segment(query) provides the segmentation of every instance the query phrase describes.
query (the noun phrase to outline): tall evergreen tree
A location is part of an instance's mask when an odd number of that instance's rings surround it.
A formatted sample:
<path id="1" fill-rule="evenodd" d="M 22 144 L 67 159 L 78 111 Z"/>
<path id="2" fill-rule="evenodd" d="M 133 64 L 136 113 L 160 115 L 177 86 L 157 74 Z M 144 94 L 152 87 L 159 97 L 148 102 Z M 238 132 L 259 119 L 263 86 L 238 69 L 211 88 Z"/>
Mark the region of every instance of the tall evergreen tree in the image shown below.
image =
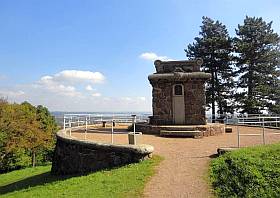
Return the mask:
<path id="1" fill-rule="evenodd" d="M 238 86 L 242 91 L 237 94 L 237 99 L 241 112 L 251 114 L 259 114 L 263 110 L 273 111 L 279 101 L 279 94 L 277 89 L 279 89 L 279 63 L 280 59 L 279 44 L 280 39 L 277 33 L 274 32 L 272 28 L 272 22 L 266 23 L 262 18 L 250 17 L 246 16 L 243 25 L 238 25 L 238 29 L 236 31 L 235 45 L 237 56 L 237 65 L 239 77 Z"/>
<path id="2" fill-rule="evenodd" d="M 185 49 L 186 55 L 189 59 L 197 58 L 199 57 L 203 58 L 204 63 L 203 63 L 202 67 L 205 72 L 211 73 L 211 78 L 206 87 L 206 102 L 208 106 L 211 106 L 213 119 L 215 119 L 216 105 L 218 106 L 218 113 L 223 114 L 227 112 L 233 112 L 233 107 L 231 103 L 231 93 L 234 87 L 234 74 L 233 69 L 231 64 L 232 58 L 232 51 L 233 49 L 232 40 L 229 35 L 225 25 L 224 25 L 218 21 L 215 21 L 207 17 L 203 17 L 201 29 L 199 33 L 200 37 L 195 37 L 195 42 L 188 45 L 187 49 Z"/>

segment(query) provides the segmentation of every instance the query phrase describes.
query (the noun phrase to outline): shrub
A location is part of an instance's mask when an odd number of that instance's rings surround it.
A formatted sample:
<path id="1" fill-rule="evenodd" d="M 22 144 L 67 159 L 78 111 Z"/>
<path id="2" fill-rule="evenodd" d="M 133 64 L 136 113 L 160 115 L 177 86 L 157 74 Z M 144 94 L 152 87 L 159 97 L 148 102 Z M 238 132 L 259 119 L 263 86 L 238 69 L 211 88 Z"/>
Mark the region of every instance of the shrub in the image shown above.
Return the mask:
<path id="1" fill-rule="evenodd" d="M 218 197 L 279 197 L 280 193 L 280 143 L 272 145 L 260 146 L 249 148 L 245 148 L 227 153 L 212 161 L 210 169 L 210 179 L 213 187 Z"/>

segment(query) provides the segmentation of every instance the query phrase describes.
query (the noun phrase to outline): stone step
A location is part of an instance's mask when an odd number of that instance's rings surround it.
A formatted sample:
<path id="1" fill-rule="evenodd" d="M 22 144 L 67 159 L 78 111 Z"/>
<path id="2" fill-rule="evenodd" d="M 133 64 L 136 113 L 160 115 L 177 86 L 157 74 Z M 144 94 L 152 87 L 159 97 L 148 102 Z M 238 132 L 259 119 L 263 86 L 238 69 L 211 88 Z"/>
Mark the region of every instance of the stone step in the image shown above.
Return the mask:
<path id="1" fill-rule="evenodd" d="M 164 125 L 160 127 L 164 129 L 162 130 L 171 131 L 197 131 L 197 126 L 190 126 L 178 125 L 170 126 L 166 125 L 166 126 Z"/>
<path id="2" fill-rule="evenodd" d="M 198 138 L 203 136 L 203 132 L 201 131 L 196 131 L 198 130 L 194 131 L 193 130 L 189 131 L 184 131 L 178 130 L 180 131 L 175 130 L 177 131 L 165 130 L 161 130 L 160 132 L 160 136 L 166 136 L 181 137 L 191 137 Z"/>

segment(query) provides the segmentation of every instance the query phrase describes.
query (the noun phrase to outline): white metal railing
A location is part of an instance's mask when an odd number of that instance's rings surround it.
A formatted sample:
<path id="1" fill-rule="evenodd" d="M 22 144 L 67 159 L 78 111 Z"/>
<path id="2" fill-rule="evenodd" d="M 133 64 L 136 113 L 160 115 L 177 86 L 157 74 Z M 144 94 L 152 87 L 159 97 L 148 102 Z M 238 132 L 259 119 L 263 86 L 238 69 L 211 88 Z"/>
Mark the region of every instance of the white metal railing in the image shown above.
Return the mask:
<path id="1" fill-rule="evenodd" d="M 242 116 L 238 118 L 237 119 L 236 128 L 237 126 L 237 139 L 238 149 L 240 146 L 241 136 L 261 136 L 263 145 L 264 144 L 266 144 L 266 133 L 268 133 L 274 135 L 280 135 L 280 132 L 270 132 L 265 128 L 272 128 L 279 129 L 280 123 L 280 117 L 278 116 L 269 116 L 259 115 L 257 116 Z M 240 126 L 254 126 L 261 127 L 262 131 L 261 133 L 240 133 Z"/>
<path id="2" fill-rule="evenodd" d="M 136 137 L 135 132 L 136 134 L 136 129 L 135 124 L 138 122 L 148 122 L 148 116 L 140 115 L 139 116 L 135 115 L 123 115 L 125 114 L 117 115 L 119 114 L 113 115 L 104 115 L 106 116 L 99 114 L 64 114 L 63 119 L 63 126 L 64 130 L 69 128 L 69 133 L 70 137 L 72 134 L 72 130 L 75 129 L 79 128 L 79 129 L 84 127 L 85 131 L 85 138 L 86 140 L 89 125 L 96 124 L 103 124 L 110 123 L 111 125 L 111 142 L 113 145 L 114 141 L 114 130 L 115 124 L 120 123 L 132 124 L 133 128 L 134 138 L 134 144 L 136 144 Z"/>
<path id="3" fill-rule="evenodd" d="M 278 120 L 280 117 L 280 115 L 262 114 L 241 114 L 237 113 L 233 114 L 227 113 L 229 114 L 216 114 L 213 118 L 213 115 L 211 114 L 206 114 L 206 118 L 208 123 L 217 122 L 222 122 L 226 124 L 236 124 L 239 122 L 238 120 L 253 118 L 254 119 L 261 119 L 262 117 L 267 118 L 276 119 L 277 117 L 277 120 L 274 120 L 278 122 Z M 246 124 L 245 122 L 244 124 Z M 248 122 L 247 124 L 249 124 Z"/>

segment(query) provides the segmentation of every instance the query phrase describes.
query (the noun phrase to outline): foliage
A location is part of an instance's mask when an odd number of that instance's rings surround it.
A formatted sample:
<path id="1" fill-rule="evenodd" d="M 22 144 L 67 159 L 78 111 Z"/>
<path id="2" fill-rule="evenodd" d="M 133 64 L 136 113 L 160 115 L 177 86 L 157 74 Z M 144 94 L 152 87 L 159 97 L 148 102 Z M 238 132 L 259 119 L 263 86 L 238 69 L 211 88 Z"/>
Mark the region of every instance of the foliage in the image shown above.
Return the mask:
<path id="1" fill-rule="evenodd" d="M 203 17 L 201 29 L 199 33 L 200 37 L 196 37 L 194 43 L 189 45 L 185 50 L 187 57 L 191 59 L 202 57 L 204 62 L 202 67 L 205 72 L 211 73 L 211 80 L 207 83 L 206 94 L 206 103 L 211 104 L 212 114 L 214 116 L 216 111 L 215 106 L 216 102 L 218 105 L 218 113 L 222 114 L 228 112 L 233 112 L 232 106 L 228 104 L 231 97 L 234 86 L 234 74 L 233 69 L 231 64 L 232 58 L 232 53 L 233 49 L 232 40 L 229 36 L 226 26 L 219 22 L 220 21 L 215 21 L 207 17 Z"/>
<path id="2" fill-rule="evenodd" d="M 0 172 L 7 171 L 31 165 L 35 166 L 36 162 L 36 158 L 41 160 L 37 161 L 41 163 L 45 161 L 49 158 L 50 150 L 53 149 L 54 143 L 54 133 L 58 130 L 54 119 L 46 108 L 41 106 L 35 107 L 27 102 L 20 104 L 10 104 L 3 100 L 0 103 L 0 164 Z"/>
<path id="3" fill-rule="evenodd" d="M 185 50 L 186 54 L 189 59 L 200 57 L 204 58 L 204 63 L 202 67 L 205 71 L 211 73 L 212 79 L 207 83 L 206 92 L 206 104 L 211 107 L 213 116 L 216 112 L 216 105 L 218 108 L 218 113 L 222 114 L 228 112 L 241 111 L 241 113 L 255 114 L 259 114 L 265 111 L 272 113 L 280 114 L 280 108 L 280 54 L 279 47 L 280 37 L 276 34 L 272 28 L 272 22 L 267 23 L 262 18 L 250 17 L 246 16 L 244 20 L 244 24 L 238 26 L 236 30 L 236 36 L 233 38 L 230 37 L 225 26 L 218 21 L 214 21 L 207 17 L 203 17 L 201 29 L 199 33 L 200 36 L 195 38 L 195 42 L 189 45 Z"/>
<path id="4" fill-rule="evenodd" d="M 254 147 L 250 148 L 245 148 L 227 153 L 220 157 L 212 161 L 210 172 L 210 178 L 215 191 L 219 198 L 220 197 L 279 197 L 280 191 L 280 144 L 278 144 Z"/>
<path id="5" fill-rule="evenodd" d="M 236 31 L 237 36 L 235 39 L 235 45 L 236 53 L 238 53 L 237 60 L 239 79 L 238 88 L 246 88 L 246 91 L 238 94 L 237 98 L 243 111 L 250 114 L 257 114 L 264 110 L 276 111 L 277 109 L 275 105 L 279 105 L 279 96 L 280 98 L 279 90 L 280 86 L 279 85 L 279 69 L 280 57 L 279 44 L 280 38 L 277 33 L 274 32 L 272 28 L 272 22 L 266 23 L 262 18 L 250 17 L 246 16 L 243 25 L 238 25 L 238 29 Z"/>
<path id="6" fill-rule="evenodd" d="M 0 187 L 0 194 L 4 197 L 141 197 L 145 185 L 148 180 L 155 172 L 155 168 L 160 162 L 162 158 L 155 155 L 152 159 L 141 162 L 137 164 L 133 164 L 111 170 L 102 171 L 82 176 L 65 176 L 61 177 L 52 175 L 50 173 L 50 166 L 46 166 L 23 169 L 0 175 L 1 176 Z"/>

